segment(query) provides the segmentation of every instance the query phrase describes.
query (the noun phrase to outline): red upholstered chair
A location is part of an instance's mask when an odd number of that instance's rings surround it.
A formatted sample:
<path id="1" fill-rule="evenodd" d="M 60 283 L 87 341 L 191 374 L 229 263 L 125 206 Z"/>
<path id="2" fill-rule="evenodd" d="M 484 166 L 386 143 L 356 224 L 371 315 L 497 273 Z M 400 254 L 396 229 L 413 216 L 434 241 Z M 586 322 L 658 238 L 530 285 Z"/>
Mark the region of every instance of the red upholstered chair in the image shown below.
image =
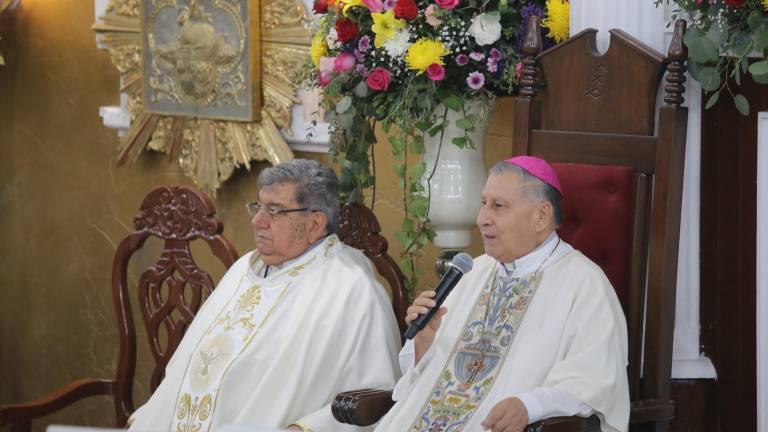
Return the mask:
<path id="1" fill-rule="evenodd" d="M 123 239 L 117 248 L 113 264 L 112 289 L 120 341 L 116 377 L 106 379 L 84 379 L 72 382 L 34 401 L 18 404 L 0 406 L 0 426 L 8 422 L 16 431 L 30 431 L 30 421 L 60 410 L 89 396 L 108 395 L 113 397 L 117 427 L 124 427 L 129 416 L 134 410 L 133 391 L 137 349 L 136 334 L 130 298 L 131 291 L 136 289 L 144 326 L 147 331 L 150 351 L 155 362 L 149 386 L 153 392 L 162 380 L 166 365 L 202 303 L 216 286 L 210 274 L 199 268 L 191 253 L 190 243 L 195 240 L 204 241 L 216 257 L 228 268 L 237 260 L 238 254 L 230 242 L 222 235 L 223 225 L 215 216 L 216 211 L 212 201 L 200 191 L 193 187 L 163 186 L 154 189 L 146 196 L 134 221 L 134 230 Z M 129 261 L 151 236 L 164 241 L 159 259 L 140 274 L 137 286 L 129 286 L 127 279 Z M 159 336 L 164 329 L 165 337 Z"/>
<path id="2" fill-rule="evenodd" d="M 687 53 L 682 43 L 686 23 L 677 21 L 668 59 L 619 30 L 612 30 L 609 51 L 601 56 L 596 53 L 595 30 L 585 30 L 562 44 L 540 54 L 541 42 L 537 19 L 532 19 L 524 47 L 525 57 L 520 96 L 516 99 L 514 129 L 510 152 L 514 155 L 540 155 L 553 162 L 564 189 L 564 222 L 558 231 L 562 237 L 602 267 L 616 290 L 628 320 L 629 345 L 630 423 L 633 430 L 666 430 L 674 414 L 674 403 L 670 396 L 672 345 L 687 109 L 681 106 Z M 393 405 L 388 392 L 359 391 L 338 395 L 333 412 L 340 421 L 362 425 L 375 423 Z M 548 419 L 528 426 L 527 432 L 554 431 L 600 431 L 596 415 L 586 419 L 577 417 Z M 666 69 L 665 104 L 658 112 L 658 124 L 656 128 L 656 91 Z M 540 77 L 545 77 L 546 85 L 540 88 Z"/>

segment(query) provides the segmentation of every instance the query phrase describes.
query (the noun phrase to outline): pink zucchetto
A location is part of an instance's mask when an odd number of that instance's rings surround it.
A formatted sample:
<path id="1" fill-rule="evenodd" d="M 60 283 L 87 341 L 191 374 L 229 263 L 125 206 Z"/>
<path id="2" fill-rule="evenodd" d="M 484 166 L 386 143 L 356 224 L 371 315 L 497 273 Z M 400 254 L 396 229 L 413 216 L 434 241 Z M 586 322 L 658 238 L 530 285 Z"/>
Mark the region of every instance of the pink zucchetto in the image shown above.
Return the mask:
<path id="1" fill-rule="evenodd" d="M 561 184 L 553 168 L 547 161 L 542 158 L 531 156 L 517 156 L 503 161 L 506 163 L 515 165 L 525 170 L 529 173 L 557 190 L 562 197 L 563 194 Z"/>

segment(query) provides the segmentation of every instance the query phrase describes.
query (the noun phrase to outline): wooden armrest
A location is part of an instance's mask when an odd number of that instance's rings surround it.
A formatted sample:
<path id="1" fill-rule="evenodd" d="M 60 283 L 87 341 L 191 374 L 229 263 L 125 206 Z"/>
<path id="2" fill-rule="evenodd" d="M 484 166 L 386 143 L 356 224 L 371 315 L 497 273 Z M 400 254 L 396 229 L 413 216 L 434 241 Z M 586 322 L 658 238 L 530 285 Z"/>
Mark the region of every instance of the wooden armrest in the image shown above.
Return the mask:
<path id="1" fill-rule="evenodd" d="M 387 390 L 380 390 L 366 389 L 340 393 L 334 400 L 331 407 L 334 418 L 339 422 L 361 426 L 368 426 L 377 422 L 395 404 L 391 397 L 392 392 Z"/>
<path id="2" fill-rule="evenodd" d="M 673 400 L 666 400 L 644 399 L 646 400 L 632 401 L 630 408 L 630 424 L 663 421 L 668 421 L 674 419 L 675 403 Z"/>
<path id="3" fill-rule="evenodd" d="M 594 415 L 587 418 L 574 416 L 570 417 L 555 417 L 546 419 L 530 424 L 525 428 L 524 432 L 600 432 L 600 422 L 598 417 Z"/>
<path id="4" fill-rule="evenodd" d="M 42 397 L 32 401 L 16 404 L 0 405 L 0 424 L 5 423 L 15 424 L 28 422 L 33 419 L 45 416 L 62 409 L 78 401 L 91 396 L 113 394 L 113 380 L 82 379 L 70 383 Z"/>

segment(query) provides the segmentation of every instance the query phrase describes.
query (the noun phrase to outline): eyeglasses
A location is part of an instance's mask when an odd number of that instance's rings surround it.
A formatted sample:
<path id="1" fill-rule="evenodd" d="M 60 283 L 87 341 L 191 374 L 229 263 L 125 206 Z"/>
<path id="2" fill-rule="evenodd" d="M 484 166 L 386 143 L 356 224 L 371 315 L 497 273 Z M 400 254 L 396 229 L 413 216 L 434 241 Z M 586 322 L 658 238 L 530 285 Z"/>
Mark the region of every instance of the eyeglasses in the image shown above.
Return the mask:
<path id="1" fill-rule="evenodd" d="M 287 209 L 271 208 L 262 203 L 258 202 L 252 202 L 245 204 L 246 209 L 250 216 L 254 216 L 262 210 L 264 214 L 270 221 L 280 215 L 297 212 L 316 211 L 312 209 L 304 207 L 305 208 Z"/>

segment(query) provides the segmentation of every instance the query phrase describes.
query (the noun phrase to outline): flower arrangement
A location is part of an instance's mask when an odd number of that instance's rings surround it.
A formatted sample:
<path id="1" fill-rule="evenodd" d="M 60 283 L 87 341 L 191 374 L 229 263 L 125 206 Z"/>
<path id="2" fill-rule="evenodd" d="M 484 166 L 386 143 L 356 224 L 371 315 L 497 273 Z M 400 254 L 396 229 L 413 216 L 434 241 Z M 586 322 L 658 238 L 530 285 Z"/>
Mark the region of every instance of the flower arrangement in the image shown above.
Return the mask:
<path id="1" fill-rule="evenodd" d="M 478 123 L 486 122 L 493 96 L 515 94 L 521 67 L 522 46 L 529 19 L 534 16 L 541 18 L 544 47 L 568 38 L 568 2 L 562 0 L 315 0 L 313 10 L 318 18 L 311 46 L 311 61 L 303 72 L 303 80 L 311 86 L 320 87 L 331 127 L 331 152 L 341 168 L 341 187 L 345 200 L 362 203 L 364 190 L 374 186 L 374 174 L 370 170 L 375 127 L 379 125 L 389 136 L 389 144 L 397 162 L 394 168 L 403 190 L 404 221 L 396 236 L 405 251 L 400 265 L 408 279 L 408 289 L 413 289 L 420 272 L 416 263 L 421 248 L 435 237 L 428 220 L 429 196 L 420 180 L 428 168 L 421 160 L 424 149 L 424 136 L 443 136 L 448 125 L 446 117 L 449 110 L 460 113 L 456 125 L 465 135 L 450 138 L 451 143 L 460 147 L 473 146 L 469 136 Z M 479 103 L 481 112 L 474 112 L 468 107 Z"/>
<path id="2" fill-rule="evenodd" d="M 685 11 L 691 18 L 684 40 L 689 52 L 688 69 L 692 77 L 701 84 L 703 89 L 709 93 L 705 107 L 710 108 L 717 102 L 724 91 L 732 98 L 737 109 L 744 115 L 748 115 L 750 108 L 748 99 L 737 91 L 743 74 L 749 73 L 754 81 L 761 84 L 768 84 L 768 60 L 766 56 L 768 52 L 768 0 L 676 0 L 679 9 L 675 15 Z M 748 57 L 758 52 L 760 60 L 750 64 Z M 657 6 L 664 0 L 655 0 Z"/>

